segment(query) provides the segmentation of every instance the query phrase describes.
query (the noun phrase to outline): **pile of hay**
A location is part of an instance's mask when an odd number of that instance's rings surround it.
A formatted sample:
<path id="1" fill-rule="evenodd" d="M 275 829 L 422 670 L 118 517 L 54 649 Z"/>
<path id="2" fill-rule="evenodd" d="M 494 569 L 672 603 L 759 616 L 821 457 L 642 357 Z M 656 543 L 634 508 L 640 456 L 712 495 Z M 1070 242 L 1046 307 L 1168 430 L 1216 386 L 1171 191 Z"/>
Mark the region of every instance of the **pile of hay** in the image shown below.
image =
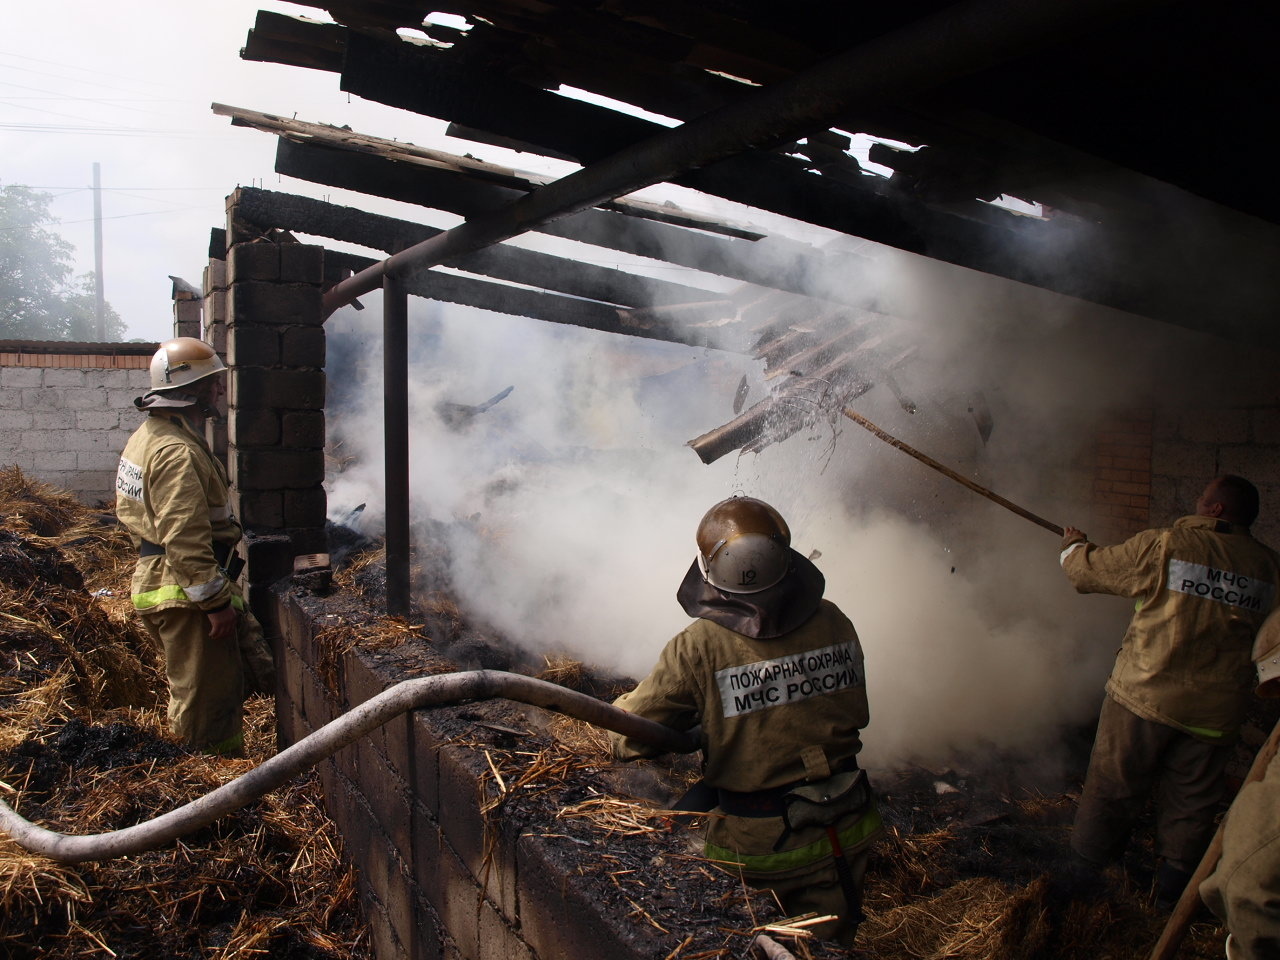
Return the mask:
<path id="1" fill-rule="evenodd" d="M 49 829 L 76 834 L 102 833 L 151 818 L 210 792 L 275 753 L 273 704 L 259 697 L 246 704 L 246 760 L 217 759 L 190 753 L 172 738 L 165 725 L 166 684 L 160 655 L 132 617 L 128 586 L 134 558 L 127 538 L 109 515 L 87 510 L 71 497 L 8 468 L 0 471 L 0 740 L 0 792 L 19 813 Z M 370 957 L 371 949 L 352 870 L 343 863 L 340 838 L 320 808 L 318 780 L 307 776 L 169 847 L 124 859 L 72 866 L 32 856 L 0 833 L 0 954 L 9 957 L 283 957 L 309 960 Z"/>

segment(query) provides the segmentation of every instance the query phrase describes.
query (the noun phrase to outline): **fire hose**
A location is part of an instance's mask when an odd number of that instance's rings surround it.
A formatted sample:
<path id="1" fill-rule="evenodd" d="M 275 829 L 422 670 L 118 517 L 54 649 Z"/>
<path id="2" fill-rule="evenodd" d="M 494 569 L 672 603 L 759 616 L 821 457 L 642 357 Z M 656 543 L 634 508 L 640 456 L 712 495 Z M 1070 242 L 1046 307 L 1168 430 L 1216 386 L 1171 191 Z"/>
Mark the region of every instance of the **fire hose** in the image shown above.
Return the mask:
<path id="1" fill-rule="evenodd" d="M 411 679 L 400 682 L 345 713 L 242 776 L 181 807 L 143 823 L 96 835 L 68 835 L 49 830 L 29 822 L 0 799 L 0 826 L 27 851 L 61 862 L 74 863 L 128 856 L 162 846 L 260 798 L 362 736 L 410 710 L 502 697 L 561 713 L 671 752 L 689 753 L 699 748 L 692 736 L 638 716 L 587 695 L 530 677 L 499 671 L 479 670 Z"/>

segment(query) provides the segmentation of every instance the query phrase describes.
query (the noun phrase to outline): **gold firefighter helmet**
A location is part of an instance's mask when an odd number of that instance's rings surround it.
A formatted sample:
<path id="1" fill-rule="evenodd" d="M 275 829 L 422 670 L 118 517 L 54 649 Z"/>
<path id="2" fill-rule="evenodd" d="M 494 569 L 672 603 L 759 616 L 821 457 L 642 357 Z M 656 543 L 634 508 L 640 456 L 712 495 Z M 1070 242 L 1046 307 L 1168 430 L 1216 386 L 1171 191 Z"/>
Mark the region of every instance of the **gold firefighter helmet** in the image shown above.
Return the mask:
<path id="1" fill-rule="evenodd" d="M 778 583 L 787 573 L 790 563 L 790 531 L 785 521 L 775 508 L 760 500 L 748 497 L 734 497 L 715 504 L 702 518 L 696 536 L 704 578 L 714 586 L 727 593 L 748 594 L 760 592 Z"/>
<path id="2" fill-rule="evenodd" d="M 200 339 L 189 337 L 178 337 L 162 343 L 152 359 L 150 366 L 151 392 L 166 391 L 190 385 L 211 375 L 225 371 L 226 367 L 212 347 Z"/>

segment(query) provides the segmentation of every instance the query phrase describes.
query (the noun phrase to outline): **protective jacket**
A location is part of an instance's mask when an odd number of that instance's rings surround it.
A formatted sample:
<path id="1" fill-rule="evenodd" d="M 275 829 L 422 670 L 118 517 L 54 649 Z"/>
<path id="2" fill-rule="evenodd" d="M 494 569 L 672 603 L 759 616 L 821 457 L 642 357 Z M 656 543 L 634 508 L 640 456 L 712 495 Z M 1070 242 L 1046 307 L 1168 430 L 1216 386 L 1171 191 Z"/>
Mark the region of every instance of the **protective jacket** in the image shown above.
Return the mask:
<path id="1" fill-rule="evenodd" d="M 1245 786 L 1234 801 L 1223 828 L 1222 856 L 1215 870 L 1200 887 L 1201 898 L 1228 927 L 1227 956 L 1230 960 L 1278 960 L 1280 956 L 1280 761 L 1272 760 L 1262 780 Z"/>
<path id="2" fill-rule="evenodd" d="M 126 444 L 119 463 L 116 485 L 116 513 L 140 552 L 132 583 L 132 598 L 136 609 L 145 614 L 176 607 L 213 611 L 233 603 L 242 608 L 239 592 L 215 558 L 214 545 L 228 549 L 240 540 L 242 532 L 229 507 L 229 485 L 225 470 L 180 412 L 152 411 Z"/>
<path id="3" fill-rule="evenodd" d="M 748 795 L 820 778 L 823 771 L 853 770 L 861 744 L 859 732 L 869 721 L 863 654 L 855 628 L 835 604 L 818 598 L 810 617 L 779 636 L 751 637 L 703 617 L 668 642 L 652 672 L 632 691 L 615 701 L 618 706 L 678 730 L 701 724 L 706 786 Z M 825 828 L 812 826 L 787 832 L 781 817 L 716 816 L 707 829 L 707 853 L 711 858 L 740 864 L 749 877 L 797 876 L 831 861 L 832 848 Z M 864 808 L 836 822 L 838 842 L 847 854 L 862 850 L 883 830 L 879 815 L 870 801 Z M 614 754 L 621 760 L 654 755 L 655 749 L 614 734 Z"/>
<path id="4" fill-rule="evenodd" d="M 1119 545 L 1100 547 L 1082 540 L 1067 546 L 1060 561 L 1071 583 L 1082 593 L 1103 593 L 1135 598 L 1137 603 L 1106 689 L 1110 695 L 1138 716 L 1176 728 L 1207 742 L 1222 743 L 1237 735 L 1256 677 L 1251 654 L 1255 633 L 1276 604 L 1280 572 L 1280 555 L 1253 538 L 1247 529 L 1211 517 L 1189 516 L 1178 519 L 1172 527 L 1143 531 Z"/>

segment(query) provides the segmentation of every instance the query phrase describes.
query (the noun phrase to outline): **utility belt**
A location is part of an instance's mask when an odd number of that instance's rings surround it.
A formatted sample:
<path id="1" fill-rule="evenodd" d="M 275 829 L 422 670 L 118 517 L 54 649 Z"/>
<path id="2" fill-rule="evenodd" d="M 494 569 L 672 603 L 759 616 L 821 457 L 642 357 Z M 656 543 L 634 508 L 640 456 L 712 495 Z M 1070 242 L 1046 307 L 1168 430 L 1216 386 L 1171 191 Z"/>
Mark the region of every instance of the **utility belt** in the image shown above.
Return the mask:
<path id="1" fill-rule="evenodd" d="M 213 541 L 211 545 L 217 566 L 224 572 L 229 580 L 237 580 L 243 569 L 245 561 L 235 551 L 235 544 L 219 541 Z M 164 555 L 166 552 L 163 546 L 152 542 L 141 537 L 138 553 L 139 558 Z"/>
<path id="2" fill-rule="evenodd" d="M 718 806 L 727 815 L 748 818 L 784 817 L 796 797 L 803 804 L 810 793 L 816 798 L 826 797 L 841 808 L 836 815 L 841 815 L 856 806 L 866 806 L 870 799 L 870 787 L 864 772 L 858 766 L 855 758 L 850 758 L 839 765 L 830 778 L 818 781 L 798 780 L 780 786 L 753 791 L 736 791 L 709 786 L 703 780 L 696 783 L 674 807 L 679 811 L 704 812 Z"/>

